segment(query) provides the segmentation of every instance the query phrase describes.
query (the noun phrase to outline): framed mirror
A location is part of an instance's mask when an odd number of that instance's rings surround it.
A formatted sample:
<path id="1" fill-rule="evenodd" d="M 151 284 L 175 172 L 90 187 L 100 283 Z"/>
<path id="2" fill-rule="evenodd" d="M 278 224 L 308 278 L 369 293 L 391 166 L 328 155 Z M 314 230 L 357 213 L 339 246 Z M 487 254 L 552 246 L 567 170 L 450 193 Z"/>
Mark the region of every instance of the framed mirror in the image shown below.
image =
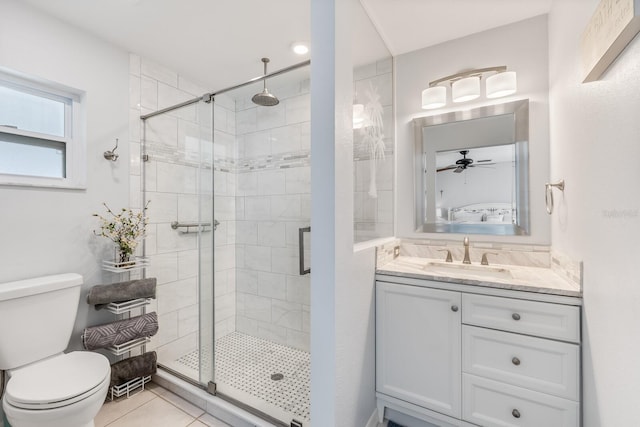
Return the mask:
<path id="1" fill-rule="evenodd" d="M 415 227 L 417 232 L 501 235 L 528 235 L 530 226 L 529 213 L 529 179 L 528 136 L 529 104 L 528 99 L 507 103 L 413 119 L 415 135 Z"/>

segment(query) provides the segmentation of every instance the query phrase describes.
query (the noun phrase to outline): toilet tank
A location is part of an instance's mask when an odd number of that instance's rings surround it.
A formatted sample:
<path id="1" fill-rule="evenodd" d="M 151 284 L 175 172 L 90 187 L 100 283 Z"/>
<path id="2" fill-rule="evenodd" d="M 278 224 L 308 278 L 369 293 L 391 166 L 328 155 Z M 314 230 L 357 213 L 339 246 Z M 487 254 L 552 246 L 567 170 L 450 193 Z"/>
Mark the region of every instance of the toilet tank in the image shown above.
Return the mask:
<path id="1" fill-rule="evenodd" d="M 0 370 L 13 369 L 62 352 L 67 348 L 73 328 L 78 307 L 80 293 L 83 280 L 79 274 L 67 273 L 0 284 Z"/>

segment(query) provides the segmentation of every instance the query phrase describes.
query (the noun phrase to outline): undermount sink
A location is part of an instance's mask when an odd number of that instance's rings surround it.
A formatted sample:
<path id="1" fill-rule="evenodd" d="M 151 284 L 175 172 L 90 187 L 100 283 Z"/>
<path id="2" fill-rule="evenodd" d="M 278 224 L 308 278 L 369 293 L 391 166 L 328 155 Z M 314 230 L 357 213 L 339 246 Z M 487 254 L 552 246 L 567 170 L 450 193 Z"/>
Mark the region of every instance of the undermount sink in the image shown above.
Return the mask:
<path id="1" fill-rule="evenodd" d="M 511 272 L 505 268 L 471 264 L 436 262 L 427 262 L 423 268 L 427 272 L 435 274 L 442 274 L 447 276 L 454 275 L 459 275 L 489 278 L 512 278 Z"/>

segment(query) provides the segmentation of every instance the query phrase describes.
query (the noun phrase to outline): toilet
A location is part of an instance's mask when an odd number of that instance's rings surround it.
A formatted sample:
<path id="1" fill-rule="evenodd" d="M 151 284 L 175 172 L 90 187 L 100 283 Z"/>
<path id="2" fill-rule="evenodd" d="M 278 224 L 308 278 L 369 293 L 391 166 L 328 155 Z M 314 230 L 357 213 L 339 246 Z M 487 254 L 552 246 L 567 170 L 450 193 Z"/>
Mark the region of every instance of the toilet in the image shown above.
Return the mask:
<path id="1" fill-rule="evenodd" d="M 110 362 L 104 355 L 83 351 L 64 352 L 68 345 L 73 329 L 83 280 L 81 275 L 71 273 L 36 278 L 0 284 L 0 369 L 7 371 L 9 379 L 2 400 L 2 404 L 5 415 L 12 427 L 94 427 L 94 419 L 104 402 L 110 384 Z"/>

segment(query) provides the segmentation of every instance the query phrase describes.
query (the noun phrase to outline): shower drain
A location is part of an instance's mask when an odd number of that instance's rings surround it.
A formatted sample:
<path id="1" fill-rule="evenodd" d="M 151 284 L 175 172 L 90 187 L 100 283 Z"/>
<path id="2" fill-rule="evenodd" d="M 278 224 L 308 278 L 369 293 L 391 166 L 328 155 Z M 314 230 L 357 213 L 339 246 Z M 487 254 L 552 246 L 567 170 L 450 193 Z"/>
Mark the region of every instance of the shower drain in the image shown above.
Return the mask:
<path id="1" fill-rule="evenodd" d="M 276 374 L 272 374 L 270 378 L 275 381 L 283 380 L 284 376 L 282 373 L 274 373 Z"/>

